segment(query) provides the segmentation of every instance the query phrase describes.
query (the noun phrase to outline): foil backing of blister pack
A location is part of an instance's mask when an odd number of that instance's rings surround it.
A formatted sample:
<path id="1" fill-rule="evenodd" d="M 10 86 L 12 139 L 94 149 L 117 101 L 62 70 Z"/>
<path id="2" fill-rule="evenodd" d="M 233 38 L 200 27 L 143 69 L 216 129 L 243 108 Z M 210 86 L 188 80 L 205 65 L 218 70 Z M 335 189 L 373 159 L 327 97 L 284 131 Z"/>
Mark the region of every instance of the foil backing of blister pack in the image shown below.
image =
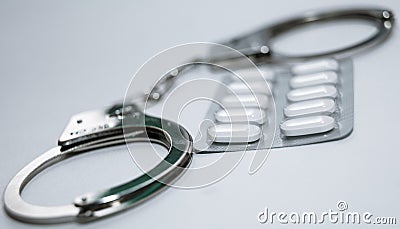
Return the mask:
<path id="1" fill-rule="evenodd" d="M 339 64 L 338 77 L 338 81 L 336 87 L 338 91 L 338 95 L 335 99 L 336 109 L 334 113 L 330 115 L 335 121 L 335 125 L 332 130 L 322 133 L 291 137 L 287 137 L 281 133 L 279 126 L 286 119 L 283 112 L 284 107 L 288 105 L 287 94 L 291 89 L 289 85 L 289 81 L 293 76 L 290 70 L 290 64 L 273 66 L 277 75 L 272 89 L 275 105 L 275 109 L 266 109 L 267 118 L 273 117 L 276 111 L 275 121 L 271 123 L 271 119 L 262 125 L 262 136 L 258 141 L 247 143 L 238 143 L 232 144 L 224 143 L 208 142 L 208 148 L 196 149 L 200 153 L 208 153 L 234 151 L 255 150 L 305 145 L 318 143 L 337 140 L 347 137 L 353 130 L 354 108 L 353 81 L 353 67 L 352 60 L 348 58 L 347 59 L 337 60 Z M 210 106 L 205 118 L 217 122 L 214 117 L 216 112 L 221 109 L 218 105 L 214 104 Z M 201 128 L 197 136 L 207 136 L 207 128 Z M 229 84 L 232 80 L 232 76 L 227 76 L 222 79 L 224 84 Z M 224 96 L 217 93 L 217 97 Z M 207 140 L 204 137 L 199 139 Z"/>

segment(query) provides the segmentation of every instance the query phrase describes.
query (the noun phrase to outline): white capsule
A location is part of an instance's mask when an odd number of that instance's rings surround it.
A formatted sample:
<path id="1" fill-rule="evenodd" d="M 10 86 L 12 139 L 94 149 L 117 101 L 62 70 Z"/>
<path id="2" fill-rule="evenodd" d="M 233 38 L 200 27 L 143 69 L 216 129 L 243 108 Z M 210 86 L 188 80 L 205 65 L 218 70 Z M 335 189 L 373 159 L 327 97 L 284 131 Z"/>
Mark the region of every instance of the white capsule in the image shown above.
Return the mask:
<path id="1" fill-rule="evenodd" d="M 271 89 L 271 85 L 268 89 L 267 82 L 263 83 L 264 82 L 258 83 L 253 82 L 246 84 L 244 82 L 236 81 L 238 82 L 233 82 L 228 85 L 229 89 L 235 94 L 254 94 L 254 93 L 270 95 L 271 94 L 270 87 Z"/>
<path id="2" fill-rule="evenodd" d="M 335 104 L 334 100 L 330 99 L 318 99 L 316 100 L 312 100 L 300 102 L 295 103 L 291 104 L 284 108 L 284 112 L 285 116 L 289 117 L 293 117 L 305 115 L 318 114 L 327 114 L 325 115 L 332 114 L 335 110 Z"/>
<path id="3" fill-rule="evenodd" d="M 232 109 L 221 110 L 214 114 L 217 121 L 224 123 L 250 123 L 263 124 L 266 120 L 266 115 L 264 111 L 259 109 L 251 108 L 244 109 L 238 108 L 230 108 Z"/>
<path id="4" fill-rule="evenodd" d="M 222 105 L 226 108 L 240 107 L 241 108 L 250 108 L 252 107 L 264 109 L 268 108 L 269 102 L 269 100 L 267 96 L 258 94 L 251 95 L 245 94 L 247 95 L 229 95 L 223 98 L 222 101 Z"/>
<path id="5" fill-rule="evenodd" d="M 213 126 L 208 129 L 208 136 L 209 140 L 216 142 L 223 143 L 243 143 L 252 142 L 256 141 L 260 139 L 262 133 L 260 128 L 256 125 L 240 124 L 218 124 L 220 125 Z"/>
<path id="6" fill-rule="evenodd" d="M 337 91 L 336 87 L 329 85 L 323 85 L 319 86 L 315 86 L 296 89 L 289 91 L 287 95 L 287 99 L 292 102 L 296 102 L 300 101 L 307 100 L 322 98 L 335 98 L 337 95 Z"/>
<path id="7" fill-rule="evenodd" d="M 290 119 L 280 124 L 281 133 L 287 136 L 298 136 L 314 134 L 326 132 L 333 129 L 335 125 L 334 117 L 326 116 L 313 116 L 309 117 L 305 117 Z"/>
<path id="8" fill-rule="evenodd" d="M 332 71 L 326 71 L 328 72 L 323 72 L 304 75 L 301 75 L 293 77 L 290 81 L 290 86 L 293 88 L 298 88 L 302 87 L 313 86 L 323 84 L 336 84 L 338 79 L 337 73 Z"/>
<path id="9" fill-rule="evenodd" d="M 339 69 L 339 64 L 336 60 L 332 59 L 321 59 L 319 60 L 308 61 L 294 65 L 291 69 L 292 73 L 296 75 L 300 75 L 313 73 L 325 71 L 338 71 Z"/>
<path id="10" fill-rule="evenodd" d="M 248 82 L 253 81 L 258 81 L 262 80 L 266 81 L 275 82 L 276 78 L 276 74 L 272 69 L 264 67 L 258 67 L 258 69 L 254 67 L 255 68 L 246 68 L 233 71 L 237 76 L 234 78 L 240 81 L 242 79 Z"/>

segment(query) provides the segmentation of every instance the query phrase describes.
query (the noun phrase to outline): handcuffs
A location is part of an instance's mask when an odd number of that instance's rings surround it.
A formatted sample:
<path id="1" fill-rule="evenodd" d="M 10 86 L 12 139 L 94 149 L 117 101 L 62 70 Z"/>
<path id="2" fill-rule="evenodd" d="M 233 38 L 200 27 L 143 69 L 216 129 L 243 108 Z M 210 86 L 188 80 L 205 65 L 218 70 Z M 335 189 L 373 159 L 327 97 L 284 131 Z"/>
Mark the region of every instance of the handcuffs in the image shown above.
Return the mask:
<path id="1" fill-rule="evenodd" d="M 161 120 L 150 116 L 145 116 L 137 110 L 136 106 L 124 106 L 120 104 L 106 110 L 97 110 L 79 114 L 72 117 L 59 141 L 59 146 L 51 149 L 34 160 L 22 169 L 9 183 L 4 194 L 4 202 L 7 212 L 13 217 L 23 221 L 34 223 L 57 223 L 77 220 L 81 222 L 93 220 L 125 209 L 139 203 L 160 191 L 165 185 L 178 177 L 191 162 L 192 140 L 188 132 L 183 128 L 175 123 L 167 121 L 165 127 L 161 130 Z M 73 204 L 53 207 L 37 206 L 29 204 L 21 198 L 20 193 L 28 182 L 41 171 L 50 166 L 65 159 L 96 149 L 116 145 L 124 144 L 139 141 L 148 141 L 159 144 L 168 149 L 168 155 L 156 166 L 148 172 L 128 182 L 109 189 L 89 194 L 76 198 Z M 95 121 L 96 125 L 85 124 L 89 118 Z M 145 126 L 136 120 L 145 120 Z M 125 126 L 121 125 L 123 118 Z"/>
<path id="2" fill-rule="evenodd" d="M 186 129 L 176 123 L 143 114 L 135 104 L 118 104 L 109 108 L 81 113 L 73 116 L 60 138 L 57 146 L 49 150 L 21 169 L 9 183 L 4 192 L 4 206 L 7 213 L 12 217 L 18 220 L 31 223 L 56 223 L 73 221 L 86 222 L 116 213 L 134 206 L 153 196 L 184 173 L 192 160 L 193 144 L 192 138 Z M 380 43 L 387 38 L 393 28 L 394 18 L 390 11 L 377 9 L 353 9 L 322 12 L 312 12 L 262 29 L 253 33 L 230 40 L 224 44 L 238 50 L 255 62 L 283 62 L 293 60 L 303 60 L 328 56 L 333 57 L 351 56 L 358 51 L 369 48 Z M 28 203 L 22 199 L 21 193 L 28 182 L 34 177 L 49 166 L 74 156 L 96 149 L 139 141 L 148 141 L 159 144 L 168 149 L 168 155 L 152 169 L 144 174 L 128 182 L 109 189 L 87 194 L 76 198 L 74 202 L 68 205 L 58 206 L 39 206 Z M 301 56 L 288 56 L 273 52 L 270 45 L 275 37 L 293 28 L 315 22 L 338 20 L 351 19 L 363 20 L 373 24 L 378 29 L 375 34 L 355 45 L 330 52 Z M 229 56 L 219 55 L 209 56 L 212 61 L 234 61 Z M 171 75 L 165 82 L 168 90 L 171 85 L 168 81 L 173 81 L 175 76 Z M 152 93 L 163 94 L 153 89 Z"/>

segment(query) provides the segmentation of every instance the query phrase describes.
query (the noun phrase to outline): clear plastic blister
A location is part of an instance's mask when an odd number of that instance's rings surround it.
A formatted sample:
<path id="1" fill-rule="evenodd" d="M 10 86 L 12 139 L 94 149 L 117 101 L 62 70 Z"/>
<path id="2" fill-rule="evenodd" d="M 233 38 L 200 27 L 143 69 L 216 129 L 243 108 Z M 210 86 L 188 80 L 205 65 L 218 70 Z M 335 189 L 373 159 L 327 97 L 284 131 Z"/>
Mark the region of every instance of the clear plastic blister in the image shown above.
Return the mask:
<path id="1" fill-rule="evenodd" d="M 297 75 L 290 70 L 294 67 L 308 62 L 270 66 L 266 66 L 275 73 L 274 80 L 269 81 L 275 106 L 272 110 L 272 106 L 266 109 L 267 120 L 264 124 L 259 125 L 262 131 L 262 135 L 260 139 L 252 142 L 234 143 L 227 143 L 209 142 L 209 148 L 200 150 L 205 153 L 245 150 L 253 150 L 294 146 L 305 145 L 337 140 L 344 138 L 352 132 L 353 126 L 353 69 L 351 59 L 337 60 L 338 67 L 335 71 L 338 77 L 336 83 L 317 83 L 312 86 L 326 85 L 335 87 L 338 91 L 333 99 L 334 103 L 334 111 L 328 114 L 316 112 L 317 113 L 299 115 L 300 118 L 306 117 L 325 116 L 332 117 L 334 120 L 333 128 L 329 130 L 318 133 L 303 134 L 298 136 L 287 136 L 283 134 L 280 127 L 282 123 L 291 119 L 295 119 L 299 117 L 287 117 L 284 113 L 284 108 L 291 104 L 295 103 L 288 100 L 287 95 L 293 89 L 290 85 L 290 80 Z M 212 120 L 218 125 L 215 115 L 222 108 L 216 104 L 210 106 L 205 119 Z M 227 74 L 222 81 L 228 85 L 234 81 L 232 75 Z M 317 101 L 315 100 L 326 98 L 327 96 L 318 97 L 311 99 L 304 99 L 300 102 L 307 101 Z M 205 136 L 207 130 L 203 127 L 198 135 Z M 331 69 L 323 69 L 312 73 L 331 71 Z M 220 98 L 226 95 L 220 93 L 216 96 Z M 270 120 L 274 116 L 276 111 L 276 120 Z M 264 65 L 259 65 L 260 69 L 266 68 Z"/>

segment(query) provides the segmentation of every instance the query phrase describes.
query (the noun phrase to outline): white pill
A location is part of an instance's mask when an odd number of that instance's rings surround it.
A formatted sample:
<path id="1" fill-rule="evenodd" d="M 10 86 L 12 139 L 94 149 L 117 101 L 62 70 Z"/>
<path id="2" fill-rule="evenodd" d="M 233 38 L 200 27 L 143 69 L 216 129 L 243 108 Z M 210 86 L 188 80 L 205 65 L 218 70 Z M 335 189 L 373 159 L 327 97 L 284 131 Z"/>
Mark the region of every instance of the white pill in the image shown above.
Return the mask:
<path id="1" fill-rule="evenodd" d="M 232 109 L 221 110 L 214 114 L 217 121 L 224 123 L 250 123 L 263 124 L 266 120 L 266 115 L 264 111 L 260 109 L 250 108 L 245 109 L 237 108 L 230 108 Z"/>
<path id="2" fill-rule="evenodd" d="M 280 128 L 283 135 L 290 136 L 298 136 L 314 134 L 326 132 L 333 129 L 335 125 L 334 117 L 326 116 L 313 116 L 309 117 L 305 117 L 290 119 L 280 124 Z"/>
<path id="3" fill-rule="evenodd" d="M 222 143 L 242 143 L 253 142 L 259 140 L 262 134 L 261 130 L 258 126 L 254 125 L 242 124 L 218 124 L 220 125 L 213 126 L 208 129 L 208 136 L 211 141 Z"/>
<path id="4" fill-rule="evenodd" d="M 305 115 L 316 114 L 332 114 L 335 110 L 335 104 L 334 100 L 330 99 L 319 99 L 315 100 L 312 100 L 300 102 L 295 103 L 291 104 L 284 108 L 284 114 L 288 117 L 293 117 Z"/>
<path id="5" fill-rule="evenodd" d="M 241 107 L 250 108 L 252 107 L 265 109 L 268 107 L 269 103 L 269 99 L 266 95 L 262 95 L 258 94 L 251 95 L 245 94 L 247 95 L 229 95 L 223 98 L 222 101 L 222 105 L 226 108 L 238 107 L 243 108 Z"/>
<path id="6" fill-rule="evenodd" d="M 296 89 L 289 91 L 287 95 L 287 99 L 292 102 L 315 99 L 320 98 L 335 98 L 337 95 L 337 91 L 336 87 L 329 85 L 323 85 L 319 86 L 315 86 Z"/>
<path id="7" fill-rule="evenodd" d="M 314 74 L 301 75 L 293 77 L 290 81 L 290 86 L 293 88 L 298 88 L 302 87 L 318 85 L 323 84 L 336 84 L 338 79 L 337 73 L 332 71 L 326 71 L 328 72 L 312 73 Z"/>
<path id="8" fill-rule="evenodd" d="M 294 65 L 291 69 L 292 73 L 298 75 L 308 74 L 313 73 L 325 71 L 338 71 L 339 69 L 339 64 L 336 60 L 332 59 L 319 59 L 321 60 L 317 60 L 309 61 Z"/>
<path id="9" fill-rule="evenodd" d="M 229 89 L 235 94 L 252 94 L 256 93 L 270 95 L 271 93 L 271 85 L 268 89 L 267 82 L 263 83 L 264 82 L 258 83 L 252 82 L 247 84 L 243 82 L 238 82 L 233 82 L 228 85 Z"/>
<path id="10" fill-rule="evenodd" d="M 258 81 L 262 80 L 266 81 L 275 82 L 276 78 L 276 74 L 272 69 L 264 67 L 258 67 L 258 69 L 254 67 L 255 68 L 246 68 L 233 71 L 237 76 L 234 78 L 240 81 L 242 80 L 242 79 L 248 82 L 253 81 Z"/>

